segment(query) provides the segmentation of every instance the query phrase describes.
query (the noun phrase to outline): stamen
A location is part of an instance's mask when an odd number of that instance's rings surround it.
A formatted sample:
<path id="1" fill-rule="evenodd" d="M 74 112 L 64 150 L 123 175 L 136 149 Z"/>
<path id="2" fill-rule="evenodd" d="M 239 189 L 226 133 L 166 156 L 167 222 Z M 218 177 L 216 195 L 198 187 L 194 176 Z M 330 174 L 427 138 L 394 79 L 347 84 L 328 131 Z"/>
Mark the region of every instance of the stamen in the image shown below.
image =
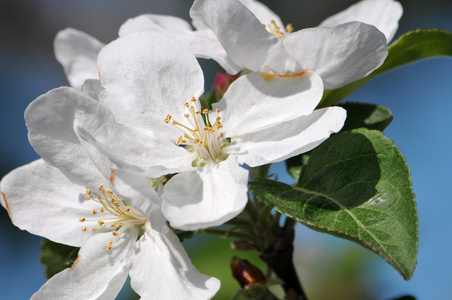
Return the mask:
<path id="1" fill-rule="evenodd" d="M 86 220 L 85 217 L 83 217 L 79 219 L 80 222 L 84 222 Z"/>
<path id="2" fill-rule="evenodd" d="M 183 132 L 183 135 L 178 136 L 175 142 L 176 145 L 184 146 L 187 151 L 196 151 L 199 157 L 192 162 L 192 165 L 197 167 L 204 166 L 207 160 L 217 161 L 221 155 L 220 161 L 224 160 L 222 155 L 222 149 L 226 144 L 222 144 L 223 136 L 220 131 L 223 126 L 220 121 L 222 117 L 216 117 L 214 124 L 209 117 L 209 109 L 201 109 L 199 101 L 193 96 L 190 101 L 194 104 L 186 102 L 182 105 L 189 110 L 182 116 L 189 121 L 184 124 L 168 117 L 164 120 L 167 121 Z M 215 112 L 219 114 L 221 110 L 217 108 Z"/>
<path id="3" fill-rule="evenodd" d="M 92 212 L 93 215 L 97 214 L 97 210 L 95 209 L 93 209 Z"/>
<path id="4" fill-rule="evenodd" d="M 293 31 L 293 25 L 294 24 L 290 23 L 286 25 L 286 30 L 288 34 L 292 33 Z"/>
<path id="5" fill-rule="evenodd" d="M 107 251 L 111 251 L 112 249 L 113 240 L 110 240 L 106 248 Z"/>
<path id="6" fill-rule="evenodd" d="M 86 232 L 87 231 L 87 227 L 85 227 L 81 229 L 82 232 Z"/>
<path id="7" fill-rule="evenodd" d="M 172 118 L 172 116 L 171 115 L 167 115 L 167 116 L 164 120 L 165 123 L 169 123 Z"/>

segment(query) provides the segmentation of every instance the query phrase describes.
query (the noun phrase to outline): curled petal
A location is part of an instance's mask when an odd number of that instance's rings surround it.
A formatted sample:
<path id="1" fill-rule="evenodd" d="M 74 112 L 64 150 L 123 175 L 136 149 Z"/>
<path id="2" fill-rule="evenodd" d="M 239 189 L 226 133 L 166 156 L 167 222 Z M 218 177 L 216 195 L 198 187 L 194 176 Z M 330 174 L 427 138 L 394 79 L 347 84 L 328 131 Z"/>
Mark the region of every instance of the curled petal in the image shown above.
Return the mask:
<path id="1" fill-rule="evenodd" d="M 339 131 L 343 126 L 346 116 L 346 111 L 339 107 L 330 107 L 324 109 L 316 110 L 310 115 L 301 117 L 252 134 L 242 136 L 232 141 L 232 144 L 227 149 L 229 153 L 234 153 L 239 163 L 248 165 L 253 167 L 280 161 L 311 150 L 328 138 L 331 134 Z"/>
<path id="2" fill-rule="evenodd" d="M 58 61 L 62 65 L 71 86 L 79 89 L 86 79 L 99 79 L 97 67 L 97 57 L 104 44 L 93 37 L 85 33 L 72 28 L 68 28 L 61 31 L 56 35 L 54 42 L 54 47 L 55 55 Z"/>
<path id="3" fill-rule="evenodd" d="M 213 31 L 231 59 L 238 65 L 253 71 L 279 74 L 283 73 L 284 63 L 286 59 L 286 53 L 284 47 L 278 38 L 267 31 L 259 19 L 244 5 L 239 1 L 196 0 L 190 10 L 190 14 L 195 24 L 202 24 Z"/>
<path id="4" fill-rule="evenodd" d="M 113 122 L 114 118 L 110 110 L 95 100 L 78 90 L 67 87 L 62 87 L 51 91 L 39 97 L 29 105 L 25 112 L 26 125 L 29 131 L 29 141 L 37 153 L 47 162 L 60 170 L 73 182 L 86 187 L 94 184 L 95 186 L 109 178 L 111 170 L 108 160 L 100 152 L 81 141 L 74 128 L 79 126 L 90 132 L 95 130 L 105 123 Z"/>
<path id="5" fill-rule="evenodd" d="M 264 129 L 275 125 L 301 116 L 310 114 L 315 108 L 322 97 L 323 91 L 323 86 L 321 78 L 315 73 L 310 72 L 288 77 L 264 75 L 257 73 L 252 73 L 242 76 L 231 84 L 221 101 L 213 106 L 214 109 L 219 108 L 221 112 L 223 131 L 227 137 L 234 137 Z"/>

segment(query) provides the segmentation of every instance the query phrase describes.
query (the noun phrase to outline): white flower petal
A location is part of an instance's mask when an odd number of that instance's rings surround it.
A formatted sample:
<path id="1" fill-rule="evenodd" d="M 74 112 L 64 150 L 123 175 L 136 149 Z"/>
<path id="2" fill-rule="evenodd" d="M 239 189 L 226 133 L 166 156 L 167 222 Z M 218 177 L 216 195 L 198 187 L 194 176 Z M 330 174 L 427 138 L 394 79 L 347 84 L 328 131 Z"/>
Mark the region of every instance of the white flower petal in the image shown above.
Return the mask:
<path id="1" fill-rule="evenodd" d="M 402 5 L 398 2 L 393 0 L 364 0 L 354 4 L 345 10 L 326 19 L 318 27 L 329 27 L 353 21 L 358 21 L 375 26 L 382 32 L 384 33 L 388 42 L 392 40 L 398 28 L 398 22 L 402 15 L 403 11 Z"/>
<path id="2" fill-rule="evenodd" d="M 280 27 L 281 31 L 285 32 L 285 28 L 284 24 L 280 19 L 278 15 L 277 15 L 266 6 L 260 2 L 259 1 L 251 0 L 240 0 L 240 2 L 244 5 L 258 18 L 261 23 L 266 25 L 271 24 L 272 21 L 276 22 L 276 24 Z"/>
<path id="3" fill-rule="evenodd" d="M 87 79 L 83 84 L 81 87 L 81 91 L 85 94 L 89 96 L 95 100 L 99 100 L 99 97 L 100 93 L 103 89 L 101 85 L 99 80 L 95 79 Z"/>
<path id="4" fill-rule="evenodd" d="M 80 247 L 95 232 L 91 230 L 84 232 L 80 231 L 84 227 L 97 227 L 96 221 L 88 219 L 82 223 L 79 218 L 91 216 L 91 211 L 100 206 L 92 201 L 85 200 L 86 188 L 72 183 L 57 169 L 47 164 L 41 159 L 13 170 L 1 180 L 1 191 L 3 195 L 4 205 L 8 210 L 13 223 L 22 230 L 26 230 L 33 234 L 42 236 L 59 243 Z"/>
<path id="5" fill-rule="evenodd" d="M 121 170 L 116 170 L 115 173 L 114 188 L 115 193 L 128 202 L 133 208 L 138 210 L 150 220 L 153 229 L 160 230 L 166 221 L 161 211 L 161 199 L 155 190 L 151 187 L 149 178 L 141 175 L 138 175 Z"/>
<path id="6" fill-rule="evenodd" d="M 85 33 L 72 28 L 68 28 L 61 31 L 56 35 L 54 42 L 54 49 L 56 58 L 64 68 L 68 80 L 72 87 L 76 88 L 80 88 L 86 79 L 99 79 L 96 60 L 99 52 L 104 45 L 104 44 L 93 37 Z"/>
<path id="7" fill-rule="evenodd" d="M 145 14 L 128 20 L 128 21 L 121 26 L 119 34 L 121 36 L 141 31 L 154 31 L 174 38 L 185 43 L 190 49 L 196 57 L 216 60 L 227 72 L 235 74 L 241 70 L 229 57 L 218 40 L 215 35 L 210 29 L 206 28 L 202 30 L 193 31 L 189 23 L 182 19 L 176 17 L 163 15 Z"/>
<path id="8" fill-rule="evenodd" d="M 104 123 L 113 122 L 114 118 L 109 110 L 90 97 L 75 89 L 66 87 L 62 87 L 51 91 L 39 97 L 29 105 L 25 112 L 26 123 L 29 131 L 29 141 L 37 153 L 47 162 L 60 170 L 73 182 L 89 187 L 93 183 L 98 184 L 110 177 L 110 169 L 108 160 L 95 149 L 82 144 L 73 128 L 79 126 L 89 131 L 93 131 Z"/>
<path id="9" fill-rule="evenodd" d="M 170 223 L 172 227 L 184 230 L 193 230 L 220 225 L 238 215 L 244 208 L 247 202 L 247 193 L 248 171 L 238 165 L 234 157 L 230 155 L 227 160 L 217 164 L 211 162 L 197 172 L 197 171 L 181 173 L 171 178 L 166 184 L 162 197 L 162 209 L 163 213 Z"/>
<path id="10" fill-rule="evenodd" d="M 109 157 L 117 168 L 154 178 L 171 173 L 192 170 L 191 163 L 196 157 L 196 155 L 178 146 L 166 136 L 156 136 L 152 131 L 136 128 L 132 128 L 116 124 L 106 124 L 99 129 L 94 136 L 85 130 L 81 129 L 77 131 L 81 138 Z M 177 134 L 174 139 L 177 140 Z"/>
<path id="11" fill-rule="evenodd" d="M 210 28 L 206 28 L 206 29 L 195 31 L 189 34 L 177 35 L 172 36 L 177 39 L 186 43 L 195 56 L 199 58 L 210 59 L 214 60 L 230 74 L 235 74 L 241 71 L 243 68 L 236 64 L 229 56 L 226 52 L 221 44 L 218 40 L 214 33 Z"/>
<path id="12" fill-rule="evenodd" d="M 295 77 L 275 77 L 271 79 L 265 79 L 260 73 L 250 73 L 239 78 L 231 84 L 221 101 L 213 105 L 213 108 L 220 108 L 221 112 L 221 122 L 223 126 L 222 130 L 227 137 L 233 137 L 264 129 L 279 123 L 287 121 L 301 116 L 310 114 L 315 108 L 322 97 L 323 91 L 323 86 L 322 79 L 316 74 L 311 72 Z"/>
<path id="13" fill-rule="evenodd" d="M 178 17 L 166 15 L 148 14 L 144 14 L 142 15 L 128 19 L 120 28 L 119 32 L 119 36 L 124 36 L 133 33 L 141 31 L 153 31 L 168 35 L 171 34 L 180 34 L 189 33 L 193 31 L 189 23 L 183 19 Z"/>
<path id="14" fill-rule="evenodd" d="M 190 11 L 190 15 L 196 24 L 204 24 L 212 30 L 232 60 L 243 69 L 247 68 L 253 71 L 260 72 L 281 74 L 284 69 L 284 63 L 286 59 L 286 53 L 284 47 L 278 38 L 267 31 L 257 17 L 244 5 L 238 1 L 196 0 L 193 5 Z"/>
<path id="15" fill-rule="evenodd" d="M 178 299 L 182 300 L 189 299 L 211 299 L 220 287 L 220 282 L 218 279 L 201 274 L 192 264 L 185 250 L 175 234 L 166 227 L 166 233 L 162 233 L 152 230 L 146 230 L 145 234 L 139 239 L 136 254 L 133 258 L 130 273 L 132 288 L 140 295 L 142 299 Z"/>
<path id="16" fill-rule="evenodd" d="M 183 43 L 163 35 L 153 32 L 138 32 L 120 38 L 107 45 L 99 54 L 98 63 L 102 84 L 105 89 L 100 96 L 100 102 L 112 109 L 118 123 L 127 124 L 132 121 L 136 124 L 140 119 L 136 120 L 141 114 L 150 114 L 163 120 L 169 113 L 182 116 L 185 108 L 182 104 L 194 97 L 198 97 L 202 94 L 204 85 L 202 71 L 194 55 Z"/>
<path id="17" fill-rule="evenodd" d="M 241 164 L 246 164 L 253 167 L 280 161 L 311 150 L 328 138 L 331 134 L 339 131 L 342 127 L 346 117 L 346 111 L 339 107 L 330 107 L 325 109 L 315 110 L 310 116 L 304 116 L 294 120 L 286 122 L 262 131 L 240 137 L 236 140 L 232 139 L 232 144 L 227 148 L 228 152 L 236 155 L 237 161 Z"/>
<path id="18" fill-rule="evenodd" d="M 387 55 L 386 38 L 380 31 L 373 26 L 358 22 L 352 22 L 332 27 L 312 28 L 300 30 L 285 37 L 283 41 L 287 51 L 296 62 L 297 66 L 294 72 L 302 70 L 309 70 L 315 72 L 321 76 L 324 82 L 325 89 L 332 89 L 337 88 L 364 77 L 382 64 Z"/>
<path id="19" fill-rule="evenodd" d="M 66 269 L 52 277 L 42 286 L 40 290 L 33 295 L 31 299 L 35 300 L 60 299 L 114 299 L 118 294 L 127 278 L 130 265 L 130 257 L 133 253 L 138 230 L 132 232 L 123 234 L 113 245 L 113 251 L 108 251 L 105 249 L 113 235 L 106 233 L 99 233 L 90 238 L 82 247 L 80 250 L 78 258 L 72 268 Z"/>

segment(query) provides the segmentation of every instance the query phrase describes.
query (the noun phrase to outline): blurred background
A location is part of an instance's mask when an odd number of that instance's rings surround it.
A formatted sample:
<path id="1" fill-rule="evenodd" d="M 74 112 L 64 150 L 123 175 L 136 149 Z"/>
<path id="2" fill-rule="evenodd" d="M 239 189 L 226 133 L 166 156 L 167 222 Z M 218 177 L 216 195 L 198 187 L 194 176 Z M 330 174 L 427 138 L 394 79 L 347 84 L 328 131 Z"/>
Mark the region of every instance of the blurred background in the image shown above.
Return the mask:
<path id="1" fill-rule="evenodd" d="M 384 133 L 394 141 L 406 158 L 412 173 L 413 187 L 418 205 L 420 232 L 418 266 L 411 281 L 404 281 L 400 275 L 376 255 L 353 243 L 319 233 L 298 224 L 297 230 L 295 259 L 300 277 L 309 299 L 389 299 L 409 294 L 419 299 L 452 299 L 451 277 L 452 261 L 450 254 L 452 246 L 452 205 L 450 192 L 452 159 L 452 125 L 450 113 L 452 109 L 452 58 L 441 57 L 418 62 L 375 78 L 345 100 L 380 104 L 389 108 L 394 113 L 394 120 Z M 65 1 L 61 0 L 1 0 L 0 8 L 0 178 L 17 167 L 39 158 L 28 142 L 23 113 L 28 104 L 40 95 L 54 88 L 68 84 L 62 68 L 54 58 L 52 42 L 57 32 L 67 27 L 73 27 L 86 32 L 106 43 L 116 38 L 119 26 L 129 18 L 145 13 L 168 14 L 188 19 L 188 11 L 193 1 L 181 0 L 96 0 Z M 43 268 L 38 260 L 40 238 L 21 231 L 12 225 L 5 210 L 0 209 L 0 287 L 2 299 L 28 299 L 45 281 Z M 199 236 L 185 243 L 194 263 L 202 272 L 222 279 L 222 288 L 215 299 L 228 299 L 238 287 L 230 275 L 229 262 L 233 254 L 258 262 L 255 255 L 229 250 L 230 241 L 216 237 Z M 316 26 L 325 18 L 348 7 L 357 1 L 349 0 L 271 0 L 263 2 L 279 15 L 284 23 L 293 23 L 295 30 Z M 402 0 L 404 11 L 397 36 L 407 31 L 419 28 L 440 28 L 452 30 L 452 3 L 448 0 Z M 221 70 L 215 62 L 201 60 L 206 73 L 206 91 L 211 89 L 215 72 Z M 271 169 L 284 181 L 292 183 L 281 163 Z M 118 299 L 136 299 L 125 290 Z"/>

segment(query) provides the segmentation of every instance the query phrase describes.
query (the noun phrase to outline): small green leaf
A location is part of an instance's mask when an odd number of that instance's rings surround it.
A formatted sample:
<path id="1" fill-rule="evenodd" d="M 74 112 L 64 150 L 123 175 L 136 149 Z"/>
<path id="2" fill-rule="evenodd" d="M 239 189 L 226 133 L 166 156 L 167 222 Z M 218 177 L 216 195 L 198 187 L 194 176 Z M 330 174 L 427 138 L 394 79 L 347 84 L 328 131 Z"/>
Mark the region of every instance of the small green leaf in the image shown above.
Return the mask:
<path id="1" fill-rule="evenodd" d="M 397 40 L 392 43 L 388 48 L 389 53 L 385 61 L 382 66 L 366 77 L 343 87 L 338 89 L 325 91 L 323 98 L 318 107 L 327 107 L 335 104 L 350 94 L 362 85 L 371 79 L 382 73 L 409 63 L 428 58 L 438 56 L 452 56 L 452 32 L 439 29 L 418 29 L 404 34 Z"/>
<path id="2" fill-rule="evenodd" d="M 180 242 L 184 242 L 182 241 L 190 239 L 195 236 L 195 231 L 189 231 L 175 230 L 175 233 L 178 237 Z"/>
<path id="3" fill-rule="evenodd" d="M 49 240 L 44 240 L 40 246 L 42 250 L 39 258 L 45 269 L 46 278 L 49 279 L 54 275 L 58 273 L 67 268 L 72 266 L 76 259 L 78 254 L 79 248 L 56 243 Z"/>
<path id="4" fill-rule="evenodd" d="M 347 131 L 363 127 L 364 128 L 377 130 L 382 131 L 390 124 L 393 119 L 393 116 L 389 109 L 379 105 L 370 104 L 362 103 L 356 103 L 348 102 L 346 103 L 340 104 L 347 112 L 347 117 L 344 125 L 341 131 Z"/>
<path id="5" fill-rule="evenodd" d="M 390 264 L 406 279 L 411 278 L 415 269 L 418 241 L 418 228 L 416 206 L 409 176 L 409 170 L 404 158 L 397 147 L 379 131 L 371 131 L 363 128 L 334 135 L 314 150 L 307 164 L 302 168 L 299 180 L 294 187 L 278 182 L 265 179 L 258 179 L 250 183 L 250 189 L 258 200 L 264 201 L 281 212 L 316 230 L 354 241 L 378 254 Z"/>

